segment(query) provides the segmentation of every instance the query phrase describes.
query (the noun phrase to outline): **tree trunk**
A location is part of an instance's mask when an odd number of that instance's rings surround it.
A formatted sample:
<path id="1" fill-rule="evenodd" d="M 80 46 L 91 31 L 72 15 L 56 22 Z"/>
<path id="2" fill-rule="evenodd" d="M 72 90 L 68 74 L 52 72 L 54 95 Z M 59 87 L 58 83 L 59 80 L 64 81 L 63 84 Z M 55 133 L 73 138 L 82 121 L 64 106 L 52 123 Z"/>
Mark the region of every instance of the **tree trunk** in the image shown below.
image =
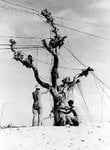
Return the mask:
<path id="1" fill-rule="evenodd" d="M 65 108 L 66 104 L 66 99 L 62 98 L 64 97 L 59 96 L 59 97 L 54 98 L 54 126 L 65 126 L 66 124 L 66 114 L 62 113 L 60 110 L 61 108 Z"/>
<path id="2" fill-rule="evenodd" d="M 56 109 L 54 108 L 54 126 L 65 126 L 66 125 L 66 117 L 64 113 L 61 112 L 59 112 L 60 107 L 56 108 Z M 55 106 L 54 106 L 55 107 Z"/>

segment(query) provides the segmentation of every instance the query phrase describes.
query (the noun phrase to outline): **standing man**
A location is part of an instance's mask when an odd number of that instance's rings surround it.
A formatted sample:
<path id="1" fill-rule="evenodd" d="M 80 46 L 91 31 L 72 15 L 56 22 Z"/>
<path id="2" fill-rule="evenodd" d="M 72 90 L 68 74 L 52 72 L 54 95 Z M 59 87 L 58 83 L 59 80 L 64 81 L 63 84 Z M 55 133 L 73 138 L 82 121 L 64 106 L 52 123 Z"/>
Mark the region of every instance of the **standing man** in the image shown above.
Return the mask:
<path id="1" fill-rule="evenodd" d="M 41 101 L 41 95 L 40 88 L 36 87 L 35 91 L 32 93 L 33 99 L 34 100 L 32 109 L 33 115 L 32 126 L 41 126 L 42 124 L 42 119 L 43 107 Z"/>

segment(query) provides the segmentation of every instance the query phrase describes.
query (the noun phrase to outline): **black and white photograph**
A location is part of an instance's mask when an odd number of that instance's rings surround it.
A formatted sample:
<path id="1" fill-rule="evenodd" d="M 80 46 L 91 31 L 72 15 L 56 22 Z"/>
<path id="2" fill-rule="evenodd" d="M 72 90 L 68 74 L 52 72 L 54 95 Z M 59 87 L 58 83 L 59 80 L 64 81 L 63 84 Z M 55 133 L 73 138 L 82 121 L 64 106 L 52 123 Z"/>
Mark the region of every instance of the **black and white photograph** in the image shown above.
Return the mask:
<path id="1" fill-rule="evenodd" d="M 0 150 L 110 150 L 110 0 L 0 0 Z"/>

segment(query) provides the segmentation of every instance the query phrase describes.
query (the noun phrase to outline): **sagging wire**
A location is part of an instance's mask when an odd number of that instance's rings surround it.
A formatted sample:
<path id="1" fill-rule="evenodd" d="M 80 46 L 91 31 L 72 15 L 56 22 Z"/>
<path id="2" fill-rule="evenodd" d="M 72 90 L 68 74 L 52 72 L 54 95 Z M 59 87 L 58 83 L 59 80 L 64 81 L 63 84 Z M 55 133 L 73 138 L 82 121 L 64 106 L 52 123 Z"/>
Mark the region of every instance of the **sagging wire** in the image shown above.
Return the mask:
<path id="1" fill-rule="evenodd" d="M 66 26 L 64 26 L 56 23 L 54 24 L 63 28 L 68 29 L 73 31 L 78 32 L 82 34 L 83 34 L 94 37 L 96 38 L 105 40 L 110 41 L 110 38 L 103 37 L 95 34 L 86 32 L 81 30 L 78 30 L 78 29 Z"/>
<path id="2" fill-rule="evenodd" d="M 103 96 L 104 96 L 104 93 L 107 98 L 108 99 L 110 100 L 110 96 L 106 92 L 104 88 L 104 84 L 101 84 L 101 82 L 96 78 L 96 76 L 93 76 L 96 83 L 97 89 L 99 91 L 99 87 L 100 87 L 103 93 Z M 107 107 L 108 105 L 106 105 L 106 103 L 104 102 L 103 97 L 101 95 L 100 92 L 99 92 L 99 95 L 101 97 L 101 99 L 104 106 L 105 106 L 106 109 L 109 111 L 110 111 L 110 109 Z M 98 86 L 100 86 L 98 87 Z M 103 86 L 103 88 L 102 87 Z M 101 86 L 102 85 L 102 86 Z"/>
<path id="3" fill-rule="evenodd" d="M 64 46 L 65 49 L 84 67 L 86 67 L 86 65 L 78 59 L 79 59 L 73 54 L 72 49 L 69 40 L 67 38 L 68 46 L 69 46 L 69 49 Z M 61 19 L 61 22 L 64 27 L 64 23 L 63 23 L 63 20 Z M 66 34 L 66 30 L 64 29 L 64 33 L 65 33 L 65 35 L 68 35 Z M 71 49 L 69 50 L 69 49 Z M 71 50 L 71 51 L 70 51 Z"/>
<path id="4" fill-rule="evenodd" d="M 85 105 L 87 111 L 88 117 L 91 123 L 92 123 L 92 121 L 89 109 L 85 99 L 81 88 L 81 83 L 79 84 L 78 82 L 77 86 L 79 90 L 81 96 Z"/>
<path id="5" fill-rule="evenodd" d="M 110 28 L 110 26 L 109 25 L 99 24 L 90 22 L 82 21 L 74 19 L 68 19 L 68 18 L 53 16 L 56 18 L 61 19 L 66 21 L 77 22 L 78 23 L 92 25 L 106 28 Z"/>
<path id="6" fill-rule="evenodd" d="M 13 5 L 19 7 L 23 8 L 33 11 L 40 13 L 38 12 L 40 11 L 34 8 L 31 8 L 27 6 L 23 6 L 22 4 L 13 2 L 11 1 L 4 0 L 0 0 L 1 1 L 5 3 Z"/>
<path id="7" fill-rule="evenodd" d="M 110 101 L 110 97 L 106 92 L 104 88 L 104 85 L 102 83 L 103 87 L 102 89 L 101 84 L 99 81 L 100 80 L 97 80 L 98 79 L 94 76 L 93 76 L 95 80 L 96 81 L 97 81 L 98 86 L 99 85 L 103 92 Z"/>
<path id="8" fill-rule="evenodd" d="M 18 12 L 27 14 L 31 14 L 32 16 L 32 14 L 37 15 L 39 15 L 34 12 L 31 12 L 26 10 L 14 8 L 5 6 L 5 5 L 0 4 L 0 8 L 9 10 Z"/>
<path id="9" fill-rule="evenodd" d="M 35 47 L 42 48 L 44 47 L 42 45 L 41 47 L 38 43 L 38 45 L 15 45 L 18 47 L 22 46 L 21 47 L 23 46 L 24 47 L 33 47 L 37 48 Z M 10 46 L 10 44 L 4 43 L 0 43 L 0 46 Z"/>
<path id="10" fill-rule="evenodd" d="M 78 68 L 69 68 L 61 66 L 59 66 L 59 68 L 66 69 L 76 70 Z M 39 59 L 36 60 L 44 64 L 48 65 L 48 63 Z M 19 50 L 19 49 L 23 49 L 24 48 L 25 50 L 25 47 L 15 47 L 15 49 Z M 29 56 L 24 53 L 23 54 L 27 56 Z M 11 49 L 9 48 L 4 48 L 6 49 Z M 39 47 L 39 48 L 41 48 L 43 47 Z M 2 48 L 0 48 L 0 49 L 4 49 Z M 29 50 L 32 51 L 32 50 L 33 49 Z M 38 47 L 34 47 L 37 48 L 38 48 Z M 32 48 L 31 46 L 30 48 Z M 36 59 L 35 57 L 34 59 Z M 29 47 L 28 46 L 28 48 L 29 48 Z M 22 50 L 22 51 L 23 51 L 24 50 Z"/>
<path id="11" fill-rule="evenodd" d="M 30 49 L 33 49 L 38 48 L 37 46 L 35 47 L 29 47 L 23 46 L 25 47 L 15 47 L 16 50 L 22 49 L 23 50 L 24 49 L 26 51 L 30 51 Z M 3 50 L 7 49 L 6 50 L 11 48 L 7 47 L 0 47 L 0 49 L 5 49 Z M 39 47 L 39 48 L 43 48 L 41 47 Z M 31 51 L 32 51 L 33 50 L 31 50 Z"/>
<path id="12" fill-rule="evenodd" d="M 98 26 L 103 27 L 110 28 L 110 26 L 106 25 L 99 24 L 95 23 L 88 22 L 86 21 L 82 21 L 74 19 L 70 19 L 56 16 L 54 16 L 52 17 L 58 18 L 62 20 L 70 21 L 75 22 L 86 24 Z M 38 16 L 40 12 L 40 11 L 35 8 L 32 8 L 27 6 L 23 6 L 23 4 L 17 3 L 10 1 L 4 0 L 0 0 L 2 1 L 8 4 L 9 4 L 19 7 L 27 9 L 33 11 L 38 12 Z"/>
<path id="13" fill-rule="evenodd" d="M 92 33 L 90 33 L 83 31 L 73 28 L 66 26 L 55 23 L 55 25 L 62 27 L 67 29 L 72 30 L 76 32 L 82 33 L 93 37 L 99 38 L 105 40 L 109 40 L 110 42 L 110 39 L 108 38 L 97 35 L 96 35 Z M 19 10 L 15 8 L 6 7 L 5 5 L 0 5 L 1 8 L 9 9 L 12 10 L 22 12 L 33 14 L 38 15 L 39 17 L 43 17 L 39 14 L 34 12 L 30 12 L 25 10 Z M 43 21 L 43 20 L 42 19 L 42 21 Z"/>
<path id="14" fill-rule="evenodd" d="M 44 27 L 44 28 L 41 35 L 41 39 L 44 39 L 43 38 L 44 32 L 46 29 L 46 27 Z M 39 52 L 38 47 L 37 50 L 37 54 L 36 55 L 38 59 Z M 39 47 L 40 45 L 41 40 L 39 40 L 38 45 Z M 37 58 L 36 60 L 36 67 L 37 65 Z"/>
<path id="15" fill-rule="evenodd" d="M 94 78 L 95 83 L 99 97 L 101 101 L 101 106 L 103 111 L 103 104 L 105 107 L 106 109 L 106 105 L 103 99 L 103 94 L 101 94 L 99 87 L 99 85 L 98 81 L 95 76 L 93 76 Z M 102 110 L 101 118 L 101 122 L 102 122 L 103 116 L 103 112 Z"/>
<path id="16" fill-rule="evenodd" d="M 98 77 L 93 73 L 92 72 L 93 76 L 96 76 L 94 77 L 98 79 L 97 80 L 107 88 L 110 90 L 110 86 L 109 86 L 105 83 Z"/>
<path id="17" fill-rule="evenodd" d="M 79 58 L 74 55 L 73 52 L 72 52 L 67 48 L 64 46 L 63 46 L 65 49 L 67 51 L 71 54 L 73 58 L 75 58 L 84 68 L 88 66 L 86 65 L 82 62 L 79 60 Z"/>
<path id="18" fill-rule="evenodd" d="M 35 37 L 30 37 L 26 36 L 28 37 L 16 36 L 11 36 L 13 35 L 10 36 L 0 35 L 0 38 L 5 38 L 18 39 L 29 39 L 29 40 L 33 39 L 31 40 L 36 39 L 42 39 L 38 37 L 39 38 Z"/>

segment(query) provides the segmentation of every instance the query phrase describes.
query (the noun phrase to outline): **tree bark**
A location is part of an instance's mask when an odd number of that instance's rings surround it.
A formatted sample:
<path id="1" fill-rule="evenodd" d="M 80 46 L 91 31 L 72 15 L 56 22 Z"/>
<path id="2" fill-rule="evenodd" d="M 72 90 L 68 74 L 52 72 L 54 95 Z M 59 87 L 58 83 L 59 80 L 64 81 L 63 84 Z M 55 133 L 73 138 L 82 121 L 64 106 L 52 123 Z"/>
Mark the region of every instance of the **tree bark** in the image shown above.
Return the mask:
<path id="1" fill-rule="evenodd" d="M 50 92 L 53 98 L 54 106 L 53 111 L 54 117 L 54 121 L 53 125 L 56 126 L 64 126 L 65 124 L 65 114 L 61 112 L 60 113 L 60 108 L 67 106 L 66 105 L 66 99 L 65 95 L 61 93 L 62 94 L 58 93 L 58 91 L 54 88 L 52 87 L 50 90 Z"/>

